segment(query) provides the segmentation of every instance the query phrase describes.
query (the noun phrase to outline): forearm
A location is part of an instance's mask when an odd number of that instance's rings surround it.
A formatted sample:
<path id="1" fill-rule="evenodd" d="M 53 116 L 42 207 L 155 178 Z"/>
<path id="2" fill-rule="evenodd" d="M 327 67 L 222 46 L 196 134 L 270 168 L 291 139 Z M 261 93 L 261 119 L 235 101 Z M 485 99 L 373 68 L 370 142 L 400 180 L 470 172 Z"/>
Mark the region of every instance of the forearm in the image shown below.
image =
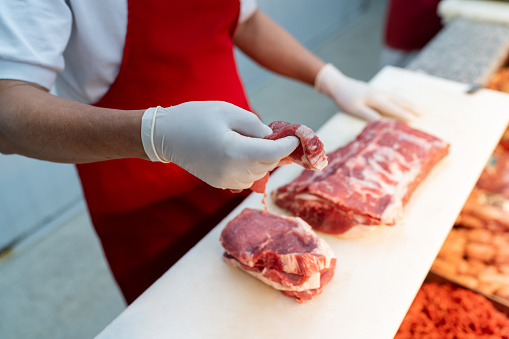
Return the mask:
<path id="1" fill-rule="evenodd" d="M 147 158 L 142 145 L 140 132 L 143 110 L 133 111 L 126 111 L 100 108 L 60 98 L 52 95 L 36 85 L 14 80 L 0 80 L 0 153 L 10 154 L 14 153 L 43 160 L 68 163 L 83 163 L 122 158 Z"/>
<path id="2" fill-rule="evenodd" d="M 318 71 L 323 67 L 325 63 L 307 49 L 280 26 L 261 11 L 256 11 L 249 19 L 238 27 L 234 37 L 234 43 L 247 55 L 259 64 L 264 67 L 279 74 L 313 85 Z"/>

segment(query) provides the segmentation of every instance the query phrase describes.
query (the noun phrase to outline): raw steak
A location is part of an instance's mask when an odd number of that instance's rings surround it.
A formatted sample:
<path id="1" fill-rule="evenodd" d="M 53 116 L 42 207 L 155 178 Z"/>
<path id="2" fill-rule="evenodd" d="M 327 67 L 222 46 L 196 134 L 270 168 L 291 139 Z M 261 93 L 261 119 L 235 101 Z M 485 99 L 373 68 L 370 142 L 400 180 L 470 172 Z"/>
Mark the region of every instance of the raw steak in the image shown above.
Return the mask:
<path id="1" fill-rule="evenodd" d="M 436 137 L 410 127 L 402 122 L 391 120 L 378 120 L 367 125 L 360 135 L 352 142 L 328 155 L 329 165 L 322 172 L 304 171 L 297 179 L 273 192 L 272 197 L 276 204 L 307 221 L 314 229 L 328 233 L 352 236 L 370 230 L 379 225 L 393 225 L 402 219 L 404 206 L 415 189 L 431 170 L 435 164 L 447 154 L 449 145 Z"/>
<path id="2" fill-rule="evenodd" d="M 297 124 L 292 124 L 281 121 L 275 121 L 268 125 L 275 132 L 265 137 L 265 139 L 275 140 L 289 136 L 295 136 L 299 138 L 300 144 L 291 155 L 280 162 L 280 165 L 288 164 L 293 162 L 305 168 L 317 171 L 321 171 L 327 164 L 327 157 L 325 153 L 323 144 L 310 128 L 306 126 Z M 251 190 L 258 193 L 264 193 L 269 174 L 257 181 L 251 186 Z"/>
<path id="3" fill-rule="evenodd" d="M 310 300 L 321 292 L 323 288 L 332 278 L 336 261 L 335 257 L 328 245 L 323 239 L 317 237 L 309 225 L 299 218 L 278 216 L 267 212 L 246 208 L 236 218 L 229 222 L 222 232 L 220 241 L 225 250 L 224 259 L 228 264 L 241 269 L 276 289 L 283 291 L 289 296 L 296 297 L 299 302 Z"/>

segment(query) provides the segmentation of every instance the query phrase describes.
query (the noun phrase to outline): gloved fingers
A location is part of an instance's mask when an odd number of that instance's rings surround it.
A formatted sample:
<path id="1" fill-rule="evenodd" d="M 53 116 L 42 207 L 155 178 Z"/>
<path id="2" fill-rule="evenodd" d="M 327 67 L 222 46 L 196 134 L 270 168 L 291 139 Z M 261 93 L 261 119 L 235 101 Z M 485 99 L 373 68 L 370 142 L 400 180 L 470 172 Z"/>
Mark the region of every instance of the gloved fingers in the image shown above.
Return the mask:
<path id="1" fill-rule="evenodd" d="M 231 184 L 229 188 L 232 189 L 245 189 L 250 188 L 253 184 L 255 182 L 263 178 L 267 175 L 267 171 L 265 171 L 265 172 L 254 175 L 240 176 L 234 179 L 234 183 Z"/>
<path id="2" fill-rule="evenodd" d="M 286 157 L 276 162 L 270 163 L 257 162 L 252 166 L 250 170 L 249 169 L 250 174 L 256 175 L 260 175 L 265 174 L 272 171 L 276 168 L 282 166 L 294 163 L 289 157 Z"/>
<path id="3" fill-rule="evenodd" d="M 287 158 L 285 158 L 281 159 L 277 165 L 277 167 L 287 165 L 294 163 L 288 156 Z"/>
<path id="4" fill-rule="evenodd" d="M 262 138 L 268 135 L 273 133 L 272 129 L 263 123 L 256 115 L 249 111 L 238 108 L 238 112 L 237 110 L 229 117 L 229 121 L 228 126 L 234 131 L 246 136 L 257 138 Z"/>
<path id="5" fill-rule="evenodd" d="M 403 108 L 415 116 L 422 116 L 424 113 L 419 110 L 414 104 L 400 97 L 392 96 L 390 96 L 389 99 L 390 100 L 394 103 Z"/>
<path id="6" fill-rule="evenodd" d="M 273 166 L 270 170 L 266 171 L 253 175 L 251 175 L 250 180 L 252 179 L 253 181 L 254 182 L 259 180 L 263 178 L 267 175 L 267 173 L 273 169 L 275 168 Z"/>
<path id="7" fill-rule="evenodd" d="M 360 118 L 368 121 L 372 121 L 377 120 L 381 118 L 380 114 L 375 110 L 365 105 L 361 105 L 351 114 Z"/>
<path id="8" fill-rule="evenodd" d="M 245 155 L 250 158 L 255 159 L 257 162 L 271 166 L 275 163 L 276 164 L 282 159 L 290 155 L 297 147 L 300 143 L 299 139 L 293 136 L 289 136 L 284 138 L 273 140 L 250 138 L 248 147 L 245 147 Z"/>
<path id="9" fill-rule="evenodd" d="M 280 161 L 278 161 L 270 163 L 265 163 L 257 161 L 256 161 L 251 164 L 250 165 L 246 170 L 248 173 L 254 176 L 264 175 L 268 172 L 271 171 L 279 165 Z"/>
<path id="10" fill-rule="evenodd" d="M 227 186 L 229 187 L 223 187 L 223 189 L 239 190 L 248 189 L 253 185 L 253 182 L 241 182 L 235 179 L 234 181 Z"/>
<path id="11" fill-rule="evenodd" d="M 411 120 L 417 116 L 411 111 L 391 100 L 390 97 L 382 94 L 371 97 L 369 101 L 369 105 L 384 115 L 406 121 Z"/>
<path id="12" fill-rule="evenodd" d="M 258 138 L 253 138 L 241 135 L 231 130 L 226 132 L 224 143 L 226 145 L 230 145 L 229 150 L 231 158 L 239 158 L 250 159 L 252 161 L 271 165 L 278 162 L 283 158 L 291 154 L 300 143 L 299 139 L 293 136 L 289 136 L 281 139 L 273 140 Z"/>

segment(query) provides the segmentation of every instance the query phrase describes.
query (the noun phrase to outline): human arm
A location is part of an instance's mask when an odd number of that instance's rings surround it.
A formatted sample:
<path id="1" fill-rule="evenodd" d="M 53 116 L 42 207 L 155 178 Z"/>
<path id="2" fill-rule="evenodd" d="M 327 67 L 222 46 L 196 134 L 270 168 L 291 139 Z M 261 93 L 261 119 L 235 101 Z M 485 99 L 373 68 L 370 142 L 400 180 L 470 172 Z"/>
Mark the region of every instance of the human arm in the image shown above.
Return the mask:
<path id="1" fill-rule="evenodd" d="M 0 30 L 5 33 L 0 39 L 0 80 L 0 104 L 0 152 L 7 154 L 15 153 L 44 160 L 73 163 L 82 163 L 112 159 L 127 158 L 149 159 L 142 134 L 143 117 L 149 110 L 126 111 L 101 108 L 59 98 L 49 94 L 47 90 L 53 86 L 58 73 L 64 71 L 60 79 L 59 93 L 66 97 L 85 102 L 96 102 L 104 92 L 97 97 L 97 91 L 108 77 L 91 78 L 89 82 L 67 76 L 82 65 L 85 72 L 97 61 L 104 66 L 102 72 L 108 73 L 116 68 L 109 61 L 121 60 L 101 54 L 92 54 L 87 60 L 74 57 L 76 53 L 65 53 L 67 46 L 76 44 L 76 39 L 70 41 L 74 17 L 67 1 L 59 0 L 50 3 L 39 1 L 29 2 L 31 6 L 21 6 L 13 2 L 2 3 L 0 13 Z M 160 137 L 161 157 L 167 158 L 212 185 L 229 187 L 229 178 L 242 182 L 255 181 L 250 173 L 257 164 L 258 152 L 271 152 L 277 159 L 281 144 L 271 142 L 268 150 L 262 147 L 254 147 L 249 156 L 240 156 L 244 148 L 257 143 L 255 138 L 242 137 L 242 142 L 224 145 L 224 139 L 213 139 L 213 126 L 220 127 L 211 120 L 213 116 L 228 126 L 235 121 L 230 114 L 217 115 L 207 114 L 214 110 L 224 113 L 237 113 L 255 118 L 255 124 L 259 130 L 271 131 L 252 114 L 237 107 L 231 108 L 210 102 L 202 106 L 182 104 L 172 109 L 160 109 L 159 118 L 172 116 L 172 119 L 163 119 L 155 125 L 155 138 Z M 99 28 L 111 28 L 109 45 L 98 45 L 98 50 L 108 46 L 113 51 L 121 51 L 122 45 L 118 20 L 106 25 L 104 19 L 97 22 Z M 198 122 L 191 121 L 177 131 L 171 128 L 191 115 L 202 122 L 202 128 L 197 128 Z M 206 157 L 196 154 L 208 150 L 207 155 L 217 162 L 215 168 L 205 161 Z M 237 146 L 234 164 L 227 156 Z M 243 165 L 247 166 L 247 174 L 234 172 Z M 88 37 L 102 31 L 89 28 Z M 201 147 L 191 148 L 195 141 L 201 141 Z M 169 121 L 170 125 L 164 128 L 156 128 Z M 192 163 L 188 160 L 194 156 L 196 161 Z M 236 138 L 241 138 L 241 134 L 235 133 Z M 70 68 L 65 74 L 64 67 Z"/>
<path id="2" fill-rule="evenodd" d="M 140 137 L 141 121 L 144 110 L 123 111 L 96 107 L 57 97 L 51 94 L 44 88 L 33 83 L 14 80 L 0 80 L 0 153 L 9 154 L 18 154 L 42 160 L 67 163 L 83 163 L 122 158 L 135 158 L 148 159 L 143 149 Z"/>
<path id="3" fill-rule="evenodd" d="M 224 102 L 190 102 L 168 108 L 159 108 L 157 118 L 153 120 L 155 108 L 129 111 L 100 108 L 53 96 L 40 86 L 26 82 L 11 80 L 0 80 L 0 153 L 9 154 L 15 153 L 43 160 L 70 163 L 83 163 L 122 158 L 137 158 L 168 162 L 173 162 L 214 187 L 237 189 L 247 188 L 275 167 L 280 160 L 292 152 L 298 144 L 296 138 L 289 138 L 276 141 L 259 139 L 273 132 L 253 114 L 238 107 Z"/>
<path id="4" fill-rule="evenodd" d="M 261 11 L 257 9 L 248 19 L 238 25 L 234 38 L 234 43 L 247 55 L 260 65 L 274 72 L 303 82 L 313 86 L 320 92 L 331 98 L 342 111 L 367 120 L 373 120 L 379 118 L 381 113 L 388 116 L 406 120 L 412 119 L 415 115 L 415 108 L 406 102 L 389 94 L 374 89 L 366 83 L 346 76 L 333 66 L 327 64 L 308 50 L 280 26 Z"/>
<path id="5" fill-rule="evenodd" d="M 236 46 L 257 63 L 266 68 L 281 75 L 285 76 L 313 85 L 316 77 L 319 71 L 326 63 L 316 56 L 307 49 L 285 30 L 264 13 L 257 9 L 248 19 L 238 25 L 234 37 L 234 42 Z"/>

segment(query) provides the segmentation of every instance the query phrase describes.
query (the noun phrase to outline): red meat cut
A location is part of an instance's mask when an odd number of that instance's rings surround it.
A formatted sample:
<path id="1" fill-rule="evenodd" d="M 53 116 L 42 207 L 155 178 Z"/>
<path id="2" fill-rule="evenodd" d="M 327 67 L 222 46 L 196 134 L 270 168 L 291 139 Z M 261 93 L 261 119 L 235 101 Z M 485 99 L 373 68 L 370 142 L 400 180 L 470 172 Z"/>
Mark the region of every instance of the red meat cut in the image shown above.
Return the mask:
<path id="1" fill-rule="evenodd" d="M 327 233 L 347 236 L 355 236 L 380 225 L 393 225 L 402 219 L 403 208 L 420 182 L 424 179 L 438 161 L 448 154 L 448 144 L 440 139 L 413 128 L 402 122 L 393 120 L 378 120 L 367 125 L 354 141 L 328 155 L 329 165 L 321 172 L 305 171 L 291 183 L 281 187 L 272 193 L 272 197 L 276 204 L 308 222 L 315 229 Z"/>
<path id="2" fill-rule="evenodd" d="M 286 295 L 294 297 L 300 302 L 308 301 L 321 293 L 323 288 L 332 278 L 336 262 L 335 256 L 326 242 L 315 234 L 309 225 L 299 218 L 291 217 L 283 217 L 253 209 L 246 208 L 238 216 L 228 223 L 221 234 L 220 241 L 225 250 L 224 259 L 228 264 L 241 269 L 274 288 L 280 290 Z"/>
<path id="3" fill-rule="evenodd" d="M 273 130 L 273 134 L 266 136 L 265 139 L 274 140 L 280 139 L 289 136 L 294 136 L 298 137 L 300 141 L 300 145 L 291 153 L 289 157 L 291 161 L 307 169 L 321 171 L 327 164 L 327 157 L 324 150 L 324 145 L 310 128 L 306 126 L 297 124 L 293 124 L 281 121 L 275 121 L 268 125 Z"/>
<path id="4" fill-rule="evenodd" d="M 286 158 L 282 160 L 278 166 L 291 163 L 295 163 L 307 169 L 318 171 L 320 171 L 327 166 L 327 157 L 324 150 L 324 145 L 310 128 L 306 126 L 297 124 L 291 124 L 287 122 L 279 121 L 275 121 L 268 125 L 273 131 L 273 133 L 265 137 L 265 139 L 274 140 L 280 139 L 289 136 L 295 136 L 299 138 L 300 142 L 299 146 Z M 264 193 L 269 176 L 269 172 L 267 175 L 253 184 L 250 189 L 255 192 L 260 193 Z"/>

